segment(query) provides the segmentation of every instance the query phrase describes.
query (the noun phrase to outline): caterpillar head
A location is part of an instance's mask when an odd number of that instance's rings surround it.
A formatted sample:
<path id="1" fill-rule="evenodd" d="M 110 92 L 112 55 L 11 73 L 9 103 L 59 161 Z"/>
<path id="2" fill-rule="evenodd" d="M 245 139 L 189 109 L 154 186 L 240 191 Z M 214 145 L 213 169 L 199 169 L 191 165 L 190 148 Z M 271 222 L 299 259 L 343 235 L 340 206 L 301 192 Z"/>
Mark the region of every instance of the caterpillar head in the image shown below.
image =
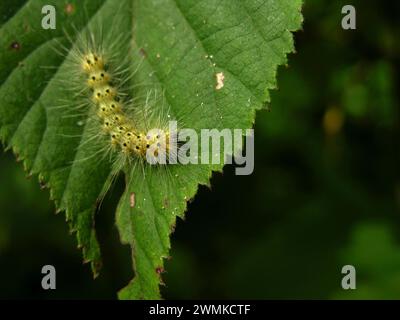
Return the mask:
<path id="1" fill-rule="evenodd" d="M 96 54 L 92 53 L 87 54 L 83 56 L 82 64 L 82 68 L 86 73 L 90 73 L 96 71 L 100 71 L 104 69 L 104 62 L 103 58 Z"/>
<path id="2" fill-rule="evenodd" d="M 99 70 L 97 71 L 93 71 L 89 73 L 89 77 L 87 81 L 89 87 L 93 89 L 99 87 L 106 85 L 107 85 L 110 80 L 110 75 L 106 72 L 103 70 Z"/>

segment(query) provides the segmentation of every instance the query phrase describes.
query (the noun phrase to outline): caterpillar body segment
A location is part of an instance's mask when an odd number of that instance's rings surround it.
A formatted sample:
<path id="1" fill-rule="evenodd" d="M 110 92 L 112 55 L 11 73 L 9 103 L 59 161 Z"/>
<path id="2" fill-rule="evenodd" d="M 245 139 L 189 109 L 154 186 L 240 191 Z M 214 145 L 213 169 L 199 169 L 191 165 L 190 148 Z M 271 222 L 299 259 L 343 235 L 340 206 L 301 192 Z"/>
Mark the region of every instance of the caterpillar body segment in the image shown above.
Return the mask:
<path id="1" fill-rule="evenodd" d="M 130 157 L 135 156 L 142 159 L 146 159 L 147 152 L 151 151 L 152 155 L 156 157 L 162 153 L 168 155 L 170 150 L 169 137 L 169 132 L 163 133 L 149 134 L 137 128 L 132 120 L 127 115 L 117 89 L 112 83 L 112 76 L 106 69 L 106 62 L 101 54 L 93 53 L 88 53 L 82 56 L 81 68 L 86 76 L 87 84 L 92 93 L 91 99 L 96 107 L 96 113 L 102 124 L 102 129 L 103 133 L 109 136 L 112 149 L 121 152 L 126 157 Z"/>

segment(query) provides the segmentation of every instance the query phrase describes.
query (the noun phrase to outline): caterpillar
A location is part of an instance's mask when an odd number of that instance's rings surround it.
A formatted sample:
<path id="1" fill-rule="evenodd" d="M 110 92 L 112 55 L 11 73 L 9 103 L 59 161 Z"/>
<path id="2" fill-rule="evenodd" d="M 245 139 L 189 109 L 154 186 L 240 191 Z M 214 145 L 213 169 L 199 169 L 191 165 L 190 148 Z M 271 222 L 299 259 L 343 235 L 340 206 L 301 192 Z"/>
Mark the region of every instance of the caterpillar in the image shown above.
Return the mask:
<path id="1" fill-rule="evenodd" d="M 168 164 L 170 159 L 175 157 L 178 151 L 176 142 L 177 136 L 169 126 L 169 121 L 175 119 L 170 117 L 169 110 L 164 104 L 163 95 L 159 95 L 160 90 L 152 84 L 140 84 L 140 90 L 136 90 L 138 86 L 137 81 L 131 87 L 129 82 L 141 65 L 140 52 L 128 35 L 116 35 L 112 24 L 105 36 L 103 32 L 103 25 L 101 21 L 80 32 L 76 31 L 76 39 L 68 34 L 65 35 L 70 47 L 58 42 L 55 50 L 65 56 L 65 62 L 61 72 L 59 87 L 68 89 L 69 94 L 63 94 L 64 101 L 54 108 L 63 108 L 64 117 L 82 117 L 80 123 L 95 122 L 97 126 L 90 126 L 90 133 L 82 140 L 81 144 L 89 144 L 93 146 L 91 154 L 75 161 L 85 161 L 92 157 L 103 154 L 104 157 L 109 155 L 113 164 L 112 176 L 116 175 L 120 170 L 133 162 L 143 165 L 145 161 L 150 164 Z M 77 135 L 73 133 L 64 137 L 82 138 L 82 133 Z M 133 53 L 133 49 L 137 49 L 137 53 Z"/>
<path id="2" fill-rule="evenodd" d="M 87 52 L 82 58 L 81 66 L 82 70 L 87 76 L 87 84 L 92 92 L 92 100 L 96 107 L 96 113 L 102 124 L 102 131 L 109 137 L 112 148 L 123 153 L 127 157 L 134 156 L 143 159 L 149 156 L 148 152 L 151 150 L 150 156 L 159 157 L 161 154 L 168 155 L 170 151 L 170 131 L 164 132 L 160 129 L 156 129 L 156 132 L 144 132 L 137 128 L 134 123 L 125 112 L 123 103 L 118 95 L 118 90 L 111 84 L 111 75 L 106 69 L 106 62 L 104 57 L 94 52 Z"/>

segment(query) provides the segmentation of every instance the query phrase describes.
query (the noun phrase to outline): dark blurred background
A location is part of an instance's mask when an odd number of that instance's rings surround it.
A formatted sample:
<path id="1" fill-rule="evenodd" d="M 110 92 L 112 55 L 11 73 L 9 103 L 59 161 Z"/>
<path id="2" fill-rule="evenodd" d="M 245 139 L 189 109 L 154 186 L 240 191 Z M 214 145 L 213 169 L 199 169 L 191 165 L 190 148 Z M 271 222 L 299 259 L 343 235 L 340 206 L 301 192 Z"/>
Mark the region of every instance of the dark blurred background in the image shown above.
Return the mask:
<path id="1" fill-rule="evenodd" d="M 357 10 L 357 31 L 344 31 L 341 27 L 341 8 L 347 1 L 310 1 L 304 7 L 304 29 L 295 35 L 298 54 L 289 56 L 289 68 L 281 67 L 278 78 L 279 90 L 273 92 L 270 111 L 258 112 L 256 124 L 255 170 L 252 176 L 235 176 L 233 167 L 226 167 L 223 175 L 217 173 L 212 180 L 212 190 L 203 187 L 190 205 L 185 221 L 179 221 L 172 237 L 171 259 L 166 262 L 165 285 L 162 289 L 164 298 L 249 298 L 396 299 L 400 298 L 400 256 L 399 93 L 398 72 L 400 60 L 399 21 L 400 5 L 393 1 L 351 1 Z M 126 285 L 132 276 L 129 248 L 120 244 L 114 221 L 114 212 L 118 197 L 122 191 L 122 180 L 114 189 L 114 195 L 107 198 L 97 217 L 98 233 L 104 259 L 104 268 L 98 279 L 93 281 L 89 265 L 82 266 L 81 252 L 76 248 L 75 236 L 70 236 L 64 214 L 55 215 L 48 191 L 41 191 L 36 179 L 27 180 L 20 165 L 8 151 L 0 156 L 0 298 L 116 298 L 116 291 Z M 57 290 L 41 290 L 41 267 L 46 264 L 55 265 L 57 272 Z M 357 289 L 346 291 L 341 288 L 341 267 L 347 264 L 355 265 L 357 272 Z"/>

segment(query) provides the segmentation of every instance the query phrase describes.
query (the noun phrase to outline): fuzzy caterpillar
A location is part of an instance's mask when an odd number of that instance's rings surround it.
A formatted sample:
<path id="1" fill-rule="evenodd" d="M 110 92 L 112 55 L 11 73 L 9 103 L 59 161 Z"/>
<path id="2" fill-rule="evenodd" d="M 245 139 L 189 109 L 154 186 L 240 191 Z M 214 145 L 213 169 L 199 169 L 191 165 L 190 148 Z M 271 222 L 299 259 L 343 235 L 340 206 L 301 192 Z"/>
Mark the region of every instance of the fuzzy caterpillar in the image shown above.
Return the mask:
<path id="1" fill-rule="evenodd" d="M 81 67 L 87 78 L 87 84 L 92 92 L 92 100 L 96 107 L 96 113 L 102 124 L 102 131 L 109 136 L 112 148 L 122 152 L 127 157 L 135 156 L 142 159 L 146 157 L 148 151 L 151 147 L 152 156 L 157 157 L 161 154 L 168 155 L 170 150 L 169 135 L 168 131 L 163 135 L 159 132 L 147 133 L 137 129 L 133 121 L 126 115 L 123 103 L 118 95 L 118 90 L 112 85 L 111 76 L 106 69 L 106 62 L 104 57 L 94 52 L 88 52 L 82 58 Z"/>

